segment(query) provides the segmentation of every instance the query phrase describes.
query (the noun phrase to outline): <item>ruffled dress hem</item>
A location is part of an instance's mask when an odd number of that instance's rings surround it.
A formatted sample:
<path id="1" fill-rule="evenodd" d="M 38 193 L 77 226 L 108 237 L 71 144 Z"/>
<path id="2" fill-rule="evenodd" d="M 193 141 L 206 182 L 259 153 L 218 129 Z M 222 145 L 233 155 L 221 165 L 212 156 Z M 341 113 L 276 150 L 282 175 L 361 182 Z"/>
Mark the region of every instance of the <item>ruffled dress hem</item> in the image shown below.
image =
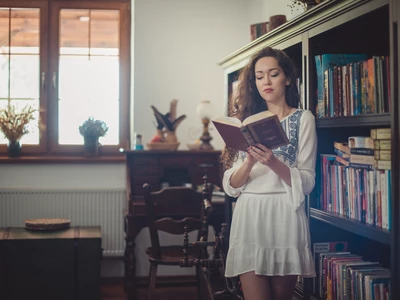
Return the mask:
<path id="1" fill-rule="evenodd" d="M 295 248 L 268 249 L 251 245 L 242 247 L 234 248 L 230 248 L 228 254 L 225 272 L 225 277 L 233 277 L 252 271 L 254 271 L 257 275 L 274 276 L 299 275 L 303 277 L 316 277 L 315 269 L 311 251 L 307 249 L 300 250 Z"/>

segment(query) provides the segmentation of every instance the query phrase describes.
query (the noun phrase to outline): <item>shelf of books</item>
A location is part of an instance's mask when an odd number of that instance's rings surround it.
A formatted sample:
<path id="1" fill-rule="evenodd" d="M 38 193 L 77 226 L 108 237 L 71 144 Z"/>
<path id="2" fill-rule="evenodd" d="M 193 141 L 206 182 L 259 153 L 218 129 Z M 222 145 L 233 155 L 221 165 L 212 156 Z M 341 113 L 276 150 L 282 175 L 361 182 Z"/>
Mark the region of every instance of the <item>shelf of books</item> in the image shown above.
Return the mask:
<path id="1" fill-rule="evenodd" d="M 321 118 L 316 119 L 316 124 L 317 128 L 327 128 L 349 126 L 353 127 L 376 126 L 389 126 L 391 121 L 391 117 L 390 113 L 381 113 L 377 114 L 369 114 L 349 116 L 341 116 Z"/>
<path id="2" fill-rule="evenodd" d="M 348 231 L 352 232 L 370 239 L 390 246 L 391 238 L 390 231 L 373 225 L 364 223 L 344 216 L 339 214 L 325 211 L 313 208 L 310 208 L 310 216 L 313 218 L 318 220 Z"/>
<path id="3" fill-rule="evenodd" d="M 279 31 L 269 33 L 236 52 L 220 63 L 227 71 L 228 83 L 233 85 L 239 71 L 234 66 L 263 46 L 276 46 L 285 50 L 294 61 L 303 76 L 300 80 L 306 107 L 315 115 L 318 140 L 318 150 L 316 172 L 316 186 L 309 198 L 310 229 L 317 276 L 312 279 L 299 279 L 295 292 L 307 299 L 400 299 L 400 286 L 390 284 L 395 280 L 400 281 L 399 224 L 400 207 L 399 202 L 399 160 L 394 156 L 399 150 L 399 127 L 398 80 L 399 32 L 397 26 L 400 10 L 399 0 L 325 0 L 319 5 L 285 25 Z M 285 38 L 296 42 L 287 47 L 283 42 Z M 234 87 L 228 85 L 227 102 Z M 302 37 L 299 43 L 298 36 Z"/>

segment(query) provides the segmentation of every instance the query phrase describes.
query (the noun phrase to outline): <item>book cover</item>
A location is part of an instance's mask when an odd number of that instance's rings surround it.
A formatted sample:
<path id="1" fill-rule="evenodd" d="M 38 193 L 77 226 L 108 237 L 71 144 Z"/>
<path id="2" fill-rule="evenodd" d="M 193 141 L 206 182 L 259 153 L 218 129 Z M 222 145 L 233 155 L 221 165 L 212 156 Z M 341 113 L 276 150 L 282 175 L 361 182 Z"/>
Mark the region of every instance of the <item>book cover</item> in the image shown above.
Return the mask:
<path id="1" fill-rule="evenodd" d="M 315 267 L 317 271 L 317 277 L 313 278 L 313 292 L 316 293 L 319 291 L 319 287 L 320 283 L 318 275 L 320 275 L 319 272 L 319 258 L 317 254 L 320 253 L 327 253 L 338 252 L 347 251 L 348 245 L 347 241 L 333 241 L 331 242 L 318 242 L 313 244 L 313 255 L 314 259 Z"/>
<path id="2" fill-rule="evenodd" d="M 268 111 L 263 111 L 247 118 L 241 123 L 239 119 L 232 117 L 221 117 L 211 120 L 224 141 L 227 147 L 246 152 L 249 146 L 259 143 L 270 149 L 274 149 L 288 144 L 289 141 L 277 116 Z"/>

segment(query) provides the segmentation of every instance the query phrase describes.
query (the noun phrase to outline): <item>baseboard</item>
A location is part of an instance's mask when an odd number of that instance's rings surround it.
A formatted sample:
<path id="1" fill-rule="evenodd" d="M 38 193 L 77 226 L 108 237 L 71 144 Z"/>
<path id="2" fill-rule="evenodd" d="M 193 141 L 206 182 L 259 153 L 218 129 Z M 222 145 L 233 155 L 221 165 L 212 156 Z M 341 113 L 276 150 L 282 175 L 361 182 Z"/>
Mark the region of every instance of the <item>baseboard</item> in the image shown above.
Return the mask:
<path id="1" fill-rule="evenodd" d="M 174 275 L 176 276 L 157 276 L 157 286 L 189 286 L 196 285 L 196 277 L 193 275 L 178 275 L 180 276 Z M 124 277 L 102 277 L 101 280 L 101 284 L 124 284 Z M 148 283 L 148 276 L 140 276 L 136 278 L 138 287 L 146 287 Z"/>

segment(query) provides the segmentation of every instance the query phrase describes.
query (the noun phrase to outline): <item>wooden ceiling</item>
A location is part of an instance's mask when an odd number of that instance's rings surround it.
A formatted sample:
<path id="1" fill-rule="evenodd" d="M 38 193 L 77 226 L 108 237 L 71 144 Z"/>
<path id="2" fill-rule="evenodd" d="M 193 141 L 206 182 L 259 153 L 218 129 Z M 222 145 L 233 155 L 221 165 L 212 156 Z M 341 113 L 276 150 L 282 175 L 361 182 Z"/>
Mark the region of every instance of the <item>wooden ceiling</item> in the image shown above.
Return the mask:
<path id="1" fill-rule="evenodd" d="M 78 9 L 62 9 L 59 14 L 59 19 L 60 47 L 119 48 L 119 12 L 116 10 L 100 10 Z M 40 35 L 40 9 L 11 9 L 11 14 L 9 9 L 4 9 L 0 8 L 0 47 L 8 46 L 17 47 L 39 47 Z"/>

